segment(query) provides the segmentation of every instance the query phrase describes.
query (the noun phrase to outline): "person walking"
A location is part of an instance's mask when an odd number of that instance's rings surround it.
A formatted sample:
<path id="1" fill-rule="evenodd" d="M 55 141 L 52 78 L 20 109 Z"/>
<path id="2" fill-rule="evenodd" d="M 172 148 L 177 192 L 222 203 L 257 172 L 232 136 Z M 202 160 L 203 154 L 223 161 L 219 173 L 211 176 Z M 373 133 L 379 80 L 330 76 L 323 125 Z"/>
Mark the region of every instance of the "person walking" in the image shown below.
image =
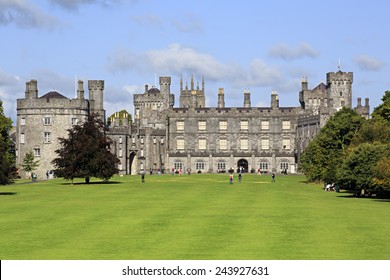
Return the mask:
<path id="1" fill-rule="evenodd" d="M 233 184 L 233 174 L 230 174 L 229 176 L 229 180 L 230 184 Z"/>
<path id="2" fill-rule="evenodd" d="M 242 181 L 242 175 L 241 172 L 238 176 L 238 180 L 240 184 Z"/>
<path id="3" fill-rule="evenodd" d="M 275 182 L 275 173 L 273 171 L 272 176 L 272 182 Z"/>

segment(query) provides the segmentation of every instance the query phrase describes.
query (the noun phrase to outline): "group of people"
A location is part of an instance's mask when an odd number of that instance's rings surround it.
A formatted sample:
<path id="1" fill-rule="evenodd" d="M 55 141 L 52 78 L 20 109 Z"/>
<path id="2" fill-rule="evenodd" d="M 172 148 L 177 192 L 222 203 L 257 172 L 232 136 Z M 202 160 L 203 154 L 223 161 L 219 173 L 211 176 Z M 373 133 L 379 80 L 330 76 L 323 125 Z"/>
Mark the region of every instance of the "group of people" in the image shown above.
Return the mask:
<path id="1" fill-rule="evenodd" d="M 339 192 L 339 187 L 333 183 L 332 184 L 328 183 L 324 185 L 324 191 L 334 191 Z"/>

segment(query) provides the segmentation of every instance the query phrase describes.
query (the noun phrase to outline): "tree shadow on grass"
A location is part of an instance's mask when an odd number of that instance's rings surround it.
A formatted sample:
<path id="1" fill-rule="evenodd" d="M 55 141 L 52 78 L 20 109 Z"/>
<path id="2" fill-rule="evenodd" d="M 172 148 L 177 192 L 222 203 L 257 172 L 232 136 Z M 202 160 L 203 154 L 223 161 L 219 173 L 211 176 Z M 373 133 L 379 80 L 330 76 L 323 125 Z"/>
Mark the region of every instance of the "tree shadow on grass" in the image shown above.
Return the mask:
<path id="1" fill-rule="evenodd" d="M 84 182 L 74 182 L 76 183 L 68 182 L 60 183 L 60 185 L 68 185 L 81 186 L 98 185 L 110 185 L 123 184 L 123 182 L 113 181 L 103 182 L 105 181 L 100 181 L 96 182 L 89 182 L 88 184 Z"/>
<path id="2" fill-rule="evenodd" d="M 0 195 L 15 195 L 18 193 L 14 192 L 0 192 Z"/>
<path id="3" fill-rule="evenodd" d="M 390 198 L 386 196 L 383 196 L 383 197 L 375 195 L 376 196 L 358 196 L 358 193 L 355 191 L 347 190 L 343 192 L 342 191 L 341 195 L 337 196 L 339 198 L 347 198 L 364 199 L 369 199 L 374 200 L 380 202 L 390 202 Z"/>

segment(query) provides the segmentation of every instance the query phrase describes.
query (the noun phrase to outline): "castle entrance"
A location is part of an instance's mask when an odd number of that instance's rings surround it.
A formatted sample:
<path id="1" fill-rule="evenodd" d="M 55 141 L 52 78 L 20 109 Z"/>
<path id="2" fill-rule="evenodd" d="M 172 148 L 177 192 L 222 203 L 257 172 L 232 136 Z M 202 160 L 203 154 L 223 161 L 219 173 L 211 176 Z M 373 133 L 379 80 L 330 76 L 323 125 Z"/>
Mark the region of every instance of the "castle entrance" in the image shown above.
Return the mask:
<path id="1" fill-rule="evenodd" d="M 135 171 L 136 173 L 136 168 L 135 159 L 134 161 L 136 154 L 135 152 L 131 152 L 129 156 L 129 172 L 128 174 L 132 175 L 136 174 Z"/>
<path id="2" fill-rule="evenodd" d="M 239 173 L 240 168 L 242 168 L 242 173 L 244 173 L 248 172 L 248 161 L 244 159 L 240 159 L 239 161 L 238 159 L 237 166 L 237 172 Z"/>

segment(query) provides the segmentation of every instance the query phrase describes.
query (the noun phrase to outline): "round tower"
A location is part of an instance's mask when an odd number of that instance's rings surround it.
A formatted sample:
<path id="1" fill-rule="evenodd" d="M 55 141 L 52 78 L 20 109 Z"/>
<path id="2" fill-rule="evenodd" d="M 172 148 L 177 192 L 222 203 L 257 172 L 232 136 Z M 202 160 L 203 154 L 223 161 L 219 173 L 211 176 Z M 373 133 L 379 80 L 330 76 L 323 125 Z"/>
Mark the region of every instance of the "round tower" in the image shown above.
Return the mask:
<path id="1" fill-rule="evenodd" d="M 328 94 L 330 99 L 333 103 L 333 110 L 337 111 L 343 107 L 352 108 L 352 94 L 353 72 L 345 72 L 339 71 L 337 72 L 331 72 L 327 73 L 327 78 Z"/>

